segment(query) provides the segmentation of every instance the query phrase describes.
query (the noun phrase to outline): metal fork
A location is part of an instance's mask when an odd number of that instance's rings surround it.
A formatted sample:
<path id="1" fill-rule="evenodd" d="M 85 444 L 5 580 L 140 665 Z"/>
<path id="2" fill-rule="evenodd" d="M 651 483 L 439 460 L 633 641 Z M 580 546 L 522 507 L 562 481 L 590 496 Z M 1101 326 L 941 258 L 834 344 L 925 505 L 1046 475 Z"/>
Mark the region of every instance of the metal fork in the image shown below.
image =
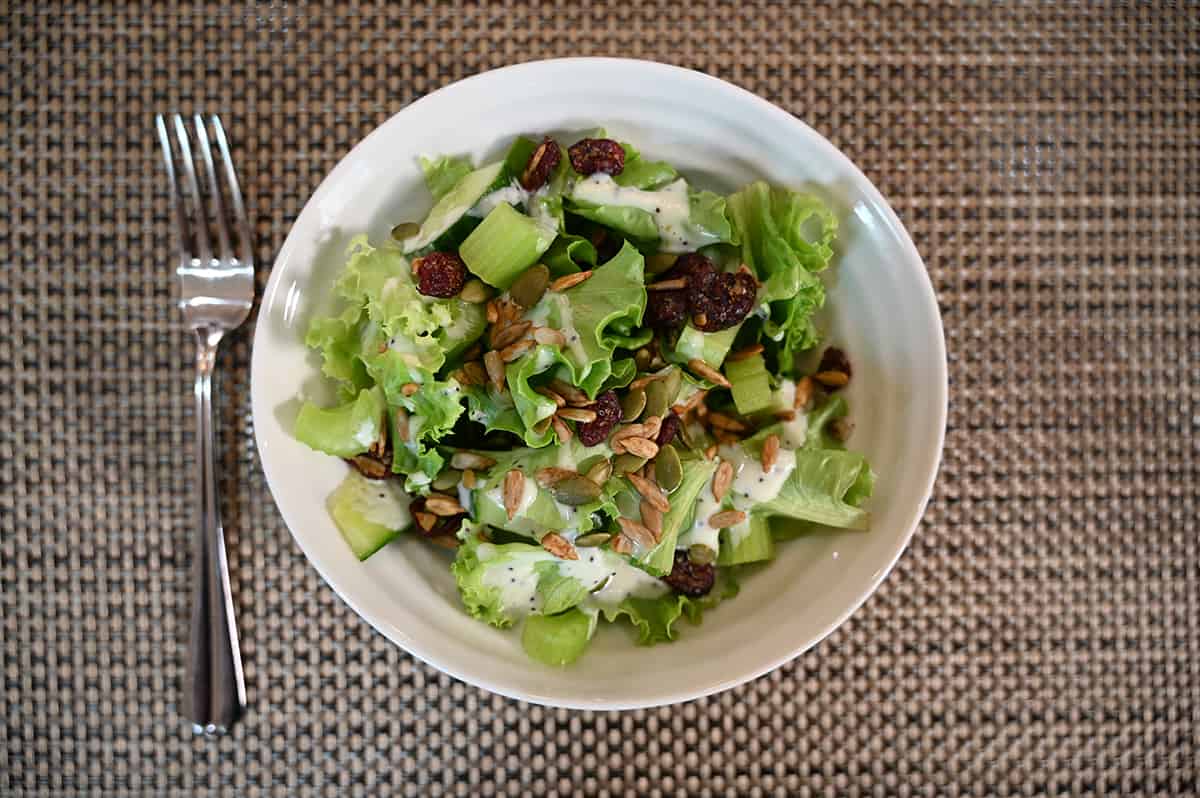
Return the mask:
<path id="1" fill-rule="evenodd" d="M 235 623 L 215 475 L 215 450 L 212 410 L 212 376 L 218 345 L 226 332 L 239 326 L 249 314 L 254 294 L 254 269 L 250 228 L 223 126 L 215 114 L 206 121 L 198 113 L 191 118 L 194 145 L 183 116 L 158 114 L 154 120 L 162 149 L 177 229 L 180 302 L 185 321 L 196 336 L 197 475 L 199 482 L 196 537 L 192 567 L 193 593 L 189 661 L 184 707 L 196 733 L 222 735 L 244 710 L 246 703 L 244 678 Z M 206 210 L 193 156 L 193 147 L 198 147 L 208 201 Z M 214 167 L 214 141 L 221 168 Z M 237 239 L 236 250 L 230 227 L 231 218 Z M 216 253 L 210 239 L 216 237 Z"/>

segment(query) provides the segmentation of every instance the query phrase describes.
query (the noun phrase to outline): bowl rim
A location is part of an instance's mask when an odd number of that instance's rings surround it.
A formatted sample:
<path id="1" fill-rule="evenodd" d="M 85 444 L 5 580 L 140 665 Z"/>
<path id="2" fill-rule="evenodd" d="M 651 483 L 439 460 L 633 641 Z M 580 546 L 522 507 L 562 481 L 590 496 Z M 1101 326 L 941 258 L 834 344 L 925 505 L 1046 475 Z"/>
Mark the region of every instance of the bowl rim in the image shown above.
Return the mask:
<path id="1" fill-rule="evenodd" d="M 856 612 L 877 590 L 907 548 L 927 509 L 943 458 L 949 397 L 948 365 L 943 324 L 932 279 L 915 244 L 890 203 L 860 168 L 828 139 L 804 121 L 762 97 L 726 80 L 692 69 L 650 60 L 609 57 L 567 57 L 524 62 L 481 72 L 440 87 L 396 111 L 342 155 L 297 214 L 275 259 L 263 292 L 253 334 L 250 373 L 251 411 L 256 447 L 270 494 L 294 542 L 329 587 L 357 614 L 382 635 L 415 658 L 460 681 L 510 698 L 550 707 L 593 710 L 628 710 L 668 705 L 694 700 L 737 687 L 771 672 L 818 645 Z M 352 587 L 331 575 L 292 527 L 269 467 L 271 447 L 257 421 L 270 412 L 259 392 L 260 357 L 265 356 L 259 342 L 267 319 L 263 311 L 274 304 L 284 270 L 296 246 L 296 225 L 351 168 L 352 155 L 388 129 L 398 126 L 406 114 L 466 85 L 493 80 L 519 80 L 528 73 L 571 66 L 645 70 L 649 73 L 694 81 L 700 89 L 724 94 L 731 101 L 751 105 L 755 112 L 794 127 L 827 157 L 852 174 L 868 200 L 879 210 L 890 233 L 902 244 L 905 268 L 915 273 L 910 277 L 937 334 L 931 337 L 930 365 L 936 365 L 937 377 L 932 403 L 938 415 L 936 448 L 920 499 L 904 523 L 905 533 L 897 537 L 885 562 L 832 622 L 788 652 L 729 677 L 683 688 L 666 686 L 654 698 L 627 701 L 594 699 L 575 701 L 526 693 L 444 661 L 422 647 L 415 639 L 404 637 L 395 626 L 373 610 L 363 606 L 353 597 Z"/>

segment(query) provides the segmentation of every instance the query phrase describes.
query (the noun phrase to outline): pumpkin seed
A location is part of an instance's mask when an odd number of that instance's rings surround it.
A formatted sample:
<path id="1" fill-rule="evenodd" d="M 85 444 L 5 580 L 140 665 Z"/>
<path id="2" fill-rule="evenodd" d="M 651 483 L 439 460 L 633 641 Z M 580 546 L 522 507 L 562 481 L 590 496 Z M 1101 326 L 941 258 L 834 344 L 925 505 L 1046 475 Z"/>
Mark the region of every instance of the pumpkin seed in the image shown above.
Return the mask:
<path id="1" fill-rule="evenodd" d="M 549 488 L 557 501 L 570 506 L 579 506 L 595 500 L 600 496 L 601 486 L 581 474 L 561 480 L 555 483 Z"/>
<path id="2" fill-rule="evenodd" d="M 544 294 L 549 283 L 549 269 L 543 264 L 537 264 L 525 271 L 509 288 L 509 293 L 512 299 L 525 308 L 531 308 L 535 306 Z"/>
<path id="3" fill-rule="evenodd" d="M 576 547 L 595 547 L 600 546 L 609 541 L 611 534 L 604 532 L 598 532 L 581 536 L 575 540 Z"/>
<path id="4" fill-rule="evenodd" d="M 672 404 L 676 401 L 682 386 L 683 374 L 678 368 L 672 368 L 666 375 L 663 380 L 665 388 L 668 404 Z"/>
<path id="5" fill-rule="evenodd" d="M 646 257 L 645 264 L 645 268 L 646 272 L 653 274 L 664 272 L 671 268 L 675 263 L 678 256 L 672 254 L 660 253 Z"/>
<path id="6" fill-rule="evenodd" d="M 641 457 L 631 454 L 625 453 L 617 456 L 613 461 L 613 467 L 614 473 L 625 474 L 639 470 L 646 462 L 646 458 Z"/>
<path id="7" fill-rule="evenodd" d="M 486 302 L 491 296 L 491 292 L 486 285 L 476 278 L 467 282 L 460 292 L 459 297 L 462 301 L 474 304 Z"/>
<path id="8" fill-rule="evenodd" d="M 657 416 L 661 418 L 668 411 L 670 404 L 670 399 L 667 394 L 668 387 L 664 380 L 656 380 L 645 387 L 646 400 L 644 413 L 645 417 Z"/>
<path id="9" fill-rule="evenodd" d="M 678 488 L 682 480 L 682 464 L 677 451 L 673 445 L 669 444 L 660 448 L 659 454 L 655 460 L 655 478 L 660 488 L 669 494 Z"/>
<path id="10" fill-rule="evenodd" d="M 442 471 L 432 483 L 432 487 L 437 490 L 442 491 L 448 490 L 457 486 L 461 479 L 462 475 L 460 471 L 453 469 L 447 469 Z"/>
<path id="11" fill-rule="evenodd" d="M 397 241 L 402 241 L 417 234 L 420 229 L 420 225 L 412 222 L 404 222 L 396 225 L 392 228 L 391 235 Z"/>
<path id="12" fill-rule="evenodd" d="M 694 544 L 688 548 L 688 558 L 693 564 L 704 565 L 712 563 L 715 559 L 715 552 L 709 547 L 702 544 Z"/>
<path id="13" fill-rule="evenodd" d="M 647 394 L 645 390 L 641 389 L 635 389 L 626 394 L 621 402 L 622 412 L 622 420 L 626 422 L 630 422 L 638 418 L 642 413 L 647 404 Z"/>
<path id="14" fill-rule="evenodd" d="M 613 467 L 611 462 L 607 460 L 602 460 L 587 470 L 586 475 L 589 479 L 599 485 L 603 486 L 611 476 L 613 471 Z"/>

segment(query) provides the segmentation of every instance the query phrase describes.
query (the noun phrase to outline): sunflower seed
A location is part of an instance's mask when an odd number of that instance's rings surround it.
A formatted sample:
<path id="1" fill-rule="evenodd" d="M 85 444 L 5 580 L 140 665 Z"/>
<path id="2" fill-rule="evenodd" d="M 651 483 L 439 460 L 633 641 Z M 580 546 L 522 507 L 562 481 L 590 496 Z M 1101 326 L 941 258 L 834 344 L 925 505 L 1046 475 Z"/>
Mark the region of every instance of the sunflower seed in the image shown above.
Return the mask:
<path id="1" fill-rule="evenodd" d="M 465 513 L 465 509 L 454 499 L 448 496 L 437 494 L 430 494 L 426 499 L 425 507 L 430 512 L 439 516 L 451 516 Z"/>
<path id="2" fill-rule="evenodd" d="M 721 529 L 728 528 L 740 523 L 745 520 L 746 516 L 744 512 L 737 510 L 726 510 L 716 513 L 708 518 L 708 523 L 711 527 Z"/>
<path id="3" fill-rule="evenodd" d="M 688 368 L 695 374 L 715 384 L 725 388 L 731 388 L 730 383 L 725 377 L 706 362 L 698 358 L 694 358 L 688 361 Z"/>
<path id="4" fill-rule="evenodd" d="M 524 320 L 505 327 L 498 331 L 493 331 L 491 335 L 491 345 L 493 349 L 500 350 L 518 341 L 532 326 L 532 322 Z"/>
<path id="5" fill-rule="evenodd" d="M 551 486 L 565 479 L 577 476 L 579 476 L 577 471 L 570 469 L 555 467 L 544 467 L 537 470 L 535 476 L 537 481 L 544 486 Z"/>
<path id="6" fill-rule="evenodd" d="M 645 287 L 647 291 L 670 290 L 675 290 L 682 289 L 687 287 L 687 280 L 684 278 L 675 278 L 647 284 Z"/>
<path id="7" fill-rule="evenodd" d="M 543 435 L 550 428 L 555 416 L 548 416 L 535 423 L 531 429 L 532 432 L 539 436 Z"/>
<path id="8" fill-rule="evenodd" d="M 645 526 L 654 536 L 656 542 L 661 538 L 663 526 L 663 513 L 647 500 L 643 499 L 640 505 L 640 510 L 642 522 Z"/>
<path id="9" fill-rule="evenodd" d="M 718 448 L 716 444 L 713 444 L 705 449 L 704 454 L 707 460 L 712 460 L 716 453 Z"/>
<path id="10" fill-rule="evenodd" d="M 451 466 L 456 469 L 462 470 L 469 469 L 477 469 L 481 470 L 489 468 L 497 463 L 495 459 L 471 452 L 462 451 L 453 453 L 451 460 Z"/>
<path id="11" fill-rule="evenodd" d="M 849 383 L 849 376 L 843 372 L 831 370 L 816 373 L 812 378 L 826 387 L 835 388 L 843 387 Z"/>
<path id="12" fill-rule="evenodd" d="M 793 407 L 798 410 L 804 410 L 812 399 L 814 391 L 814 385 L 813 380 L 809 377 L 804 377 L 796 383 Z"/>
<path id="13" fill-rule="evenodd" d="M 485 385 L 488 380 L 487 373 L 482 363 L 478 361 L 472 361 L 464 364 L 463 368 L 469 380 L 472 385 Z"/>
<path id="14" fill-rule="evenodd" d="M 621 444 L 624 448 L 626 452 L 648 459 L 655 457 L 658 452 L 658 446 L 654 441 L 644 438 L 631 437 L 622 439 Z"/>
<path id="15" fill-rule="evenodd" d="M 496 393 L 503 393 L 505 386 L 505 373 L 504 364 L 499 353 L 493 350 L 487 352 L 484 356 L 484 363 L 487 374 Z"/>
<path id="16" fill-rule="evenodd" d="M 458 548 L 459 542 L 455 536 L 451 535 L 442 535 L 428 539 L 431 544 L 450 550 L 454 550 Z"/>
<path id="17" fill-rule="evenodd" d="M 546 327 L 537 327 L 533 333 L 534 340 L 539 344 L 553 346 L 561 348 L 566 346 L 566 339 L 563 333 L 558 330 Z"/>
<path id="18" fill-rule="evenodd" d="M 592 276 L 592 270 L 587 270 L 561 277 L 550 283 L 549 290 L 559 292 L 565 291 L 578 285 L 585 281 Z"/>
<path id="19" fill-rule="evenodd" d="M 747 429 L 746 425 L 740 421 L 720 412 L 712 411 L 707 414 L 708 423 L 715 428 L 737 432 L 742 432 Z"/>
<path id="20" fill-rule="evenodd" d="M 655 381 L 661 378 L 659 374 L 646 374 L 632 381 L 628 387 L 629 390 L 643 389 Z"/>
<path id="21" fill-rule="evenodd" d="M 561 444 L 568 442 L 574 436 L 571 428 L 557 415 L 553 417 L 552 424 L 559 442 Z"/>
<path id="22" fill-rule="evenodd" d="M 535 392 L 550 399 L 555 402 L 556 407 L 560 408 L 566 406 L 566 400 L 561 396 L 547 387 L 539 387 L 534 389 Z"/>
<path id="23" fill-rule="evenodd" d="M 630 539 L 622 533 L 613 537 L 610 546 L 611 550 L 620 554 L 630 554 L 632 551 L 632 543 Z"/>
<path id="24" fill-rule="evenodd" d="M 654 546 L 656 542 L 653 534 L 647 527 L 642 524 L 627 518 L 622 517 L 618 517 L 617 522 L 621 529 L 624 536 L 629 538 L 636 543 L 646 548 L 650 548 Z"/>
<path id="25" fill-rule="evenodd" d="M 728 355 L 726 359 L 727 362 L 735 362 L 746 359 L 765 350 L 761 343 L 756 343 Z"/>
<path id="26" fill-rule="evenodd" d="M 423 530 L 427 532 L 431 530 L 437 521 L 437 516 L 431 513 L 417 511 L 414 515 L 417 525 Z"/>
<path id="27" fill-rule="evenodd" d="M 661 512 L 666 513 L 670 508 L 669 501 L 657 485 L 644 477 L 631 473 L 626 475 L 631 483 L 644 499 Z"/>
<path id="28" fill-rule="evenodd" d="M 486 306 L 486 319 L 489 324 L 497 324 L 499 320 L 500 299 L 491 299 Z"/>
<path id="29" fill-rule="evenodd" d="M 834 439 L 844 443 L 848 440 L 853 431 L 854 427 L 853 422 L 845 418 L 841 418 L 832 422 L 830 426 L 830 434 Z"/>
<path id="30" fill-rule="evenodd" d="M 459 297 L 462 301 L 474 304 L 486 302 L 491 296 L 491 292 L 486 285 L 476 278 L 467 282 L 460 292 Z"/>
<path id="31" fill-rule="evenodd" d="M 702 544 L 694 544 L 688 548 L 688 558 L 690 562 L 699 565 L 704 565 L 711 564 L 716 558 L 716 553 L 709 547 Z"/>
<path id="32" fill-rule="evenodd" d="M 647 402 L 647 395 L 644 389 L 635 389 L 626 394 L 621 400 L 622 414 L 622 420 L 626 422 L 631 422 L 635 420 L 639 417 L 646 406 Z"/>
<path id="33" fill-rule="evenodd" d="M 510 345 L 500 351 L 500 356 L 506 364 L 514 361 L 534 347 L 534 342 L 528 339 L 524 339 Z"/>
<path id="34" fill-rule="evenodd" d="M 596 500 L 601 495 L 601 487 L 593 481 L 582 475 L 577 474 L 552 484 L 550 489 L 556 500 L 570 506 L 579 506 Z"/>
<path id="35" fill-rule="evenodd" d="M 718 503 L 722 501 L 732 483 L 734 475 L 734 469 L 730 462 L 722 460 L 719 465 L 713 478 L 711 489 L 713 497 Z"/>
<path id="36" fill-rule="evenodd" d="M 761 452 L 761 461 L 763 472 L 770 472 L 777 460 L 780 447 L 780 440 L 778 435 L 772 434 L 766 438 L 763 444 Z"/>
<path id="37" fill-rule="evenodd" d="M 401 392 L 403 396 L 410 397 L 419 391 L 419 386 L 417 383 L 409 382 L 401 386 Z"/>
<path id="38" fill-rule="evenodd" d="M 526 309 L 534 307 L 542 297 L 549 283 L 549 270 L 544 264 L 536 264 L 528 269 L 517 278 L 509 288 L 509 294 L 512 299 Z"/>
<path id="39" fill-rule="evenodd" d="M 575 405 L 582 405 L 591 403 L 586 394 L 574 386 L 560 379 L 555 378 L 549 383 L 549 387 L 555 392 L 565 399 L 568 404 Z"/>
<path id="40" fill-rule="evenodd" d="M 457 486 L 461 480 L 462 476 L 462 472 L 454 469 L 444 469 L 432 483 L 432 487 L 437 490 L 449 490 Z"/>
<path id="41" fill-rule="evenodd" d="M 462 482 L 463 486 L 469 489 L 474 489 L 476 485 L 476 479 L 475 472 L 469 468 L 463 471 Z"/>
<path id="42" fill-rule="evenodd" d="M 543 548 L 561 559 L 574 560 L 578 560 L 578 554 L 575 549 L 567 540 L 557 533 L 552 532 L 545 535 L 541 540 L 541 544 Z"/>
<path id="43" fill-rule="evenodd" d="M 578 547 L 586 548 L 600 546 L 609 541 L 612 537 L 611 533 L 601 532 L 597 532 L 584 535 L 576 539 L 575 544 Z"/>
<path id="44" fill-rule="evenodd" d="M 677 451 L 673 445 L 669 444 L 660 448 L 659 454 L 655 459 L 655 478 L 660 488 L 668 493 L 674 492 L 679 486 L 682 480 L 682 464 Z"/>
<path id="45" fill-rule="evenodd" d="M 395 431 L 397 438 L 401 441 L 409 441 L 409 417 L 408 413 L 404 407 L 397 407 L 395 411 Z"/>
<path id="46" fill-rule="evenodd" d="M 503 501 L 507 516 L 510 521 L 514 518 L 519 508 L 524 494 L 525 480 L 524 473 L 517 469 L 510 469 L 505 476 L 503 486 Z"/>
<path id="47" fill-rule="evenodd" d="M 596 420 L 597 416 L 596 411 L 579 408 L 563 408 L 558 411 L 558 415 L 563 418 L 581 423 L 589 423 Z"/>

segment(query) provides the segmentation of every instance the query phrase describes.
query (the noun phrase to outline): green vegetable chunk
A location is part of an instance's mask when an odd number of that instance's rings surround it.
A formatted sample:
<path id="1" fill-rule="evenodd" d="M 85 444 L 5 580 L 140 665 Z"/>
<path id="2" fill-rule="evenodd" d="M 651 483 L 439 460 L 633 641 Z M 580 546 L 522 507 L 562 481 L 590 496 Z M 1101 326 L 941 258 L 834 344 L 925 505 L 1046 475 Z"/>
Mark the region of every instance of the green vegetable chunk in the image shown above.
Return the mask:
<path id="1" fill-rule="evenodd" d="M 308 402 L 302 406 L 296 421 L 295 430 L 296 437 L 311 448 L 337 457 L 348 458 L 365 452 L 379 439 L 386 408 L 382 390 L 374 388 L 362 390 L 355 400 L 337 407 L 325 409 Z"/>
<path id="2" fill-rule="evenodd" d="M 527 654 L 536 661 L 553 666 L 565 666 L 579 658 L 587 647 L 596 625 L 596 616 L 587 614 L 577 609 L 572 609 L 558 615 L 532 616 L 526 620 L 522 634 L 522 645 Z"/>
<path id="3" fill-rule="evenodd" d="M 459 253 L 469 270 L 485 282 L 498 288 L 507 289 L 521 272 L 533 265 L 550 246 L 556 233 L 517 211 L 505 202 L 497 205 L 461 245 Z"/>
<path id="4" fill-rule="evenodd" d="M 756 354 L 741 360 L 730 362 L 725 365 L 725 374 L 732 386 L 732 395 L 738 412 L 743 415 L 749 415 L 771 406 L 772 398 L 770 379 L 762 354 Z"/>
<path id="5" fill-rule="evenodd" d="M 409 509 L 410 498 L 395 480 L 371 480 L 352 470 L 328 499 L 328 505 L 332 518 L 352 551 L 359 560 L 365 560 L 412 524 Z"/>

